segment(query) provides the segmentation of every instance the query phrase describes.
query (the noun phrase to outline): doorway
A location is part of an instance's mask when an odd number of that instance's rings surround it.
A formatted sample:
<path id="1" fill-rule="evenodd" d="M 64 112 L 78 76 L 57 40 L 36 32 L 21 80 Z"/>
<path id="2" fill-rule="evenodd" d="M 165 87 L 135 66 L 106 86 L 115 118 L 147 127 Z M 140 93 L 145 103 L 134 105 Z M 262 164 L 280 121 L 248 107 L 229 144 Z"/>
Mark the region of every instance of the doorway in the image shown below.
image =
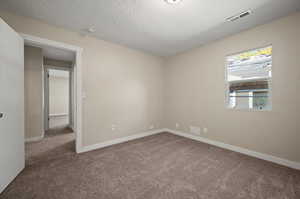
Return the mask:
<path id="1" fill-rule="evenodd" d="M 70 67 L 55 67 L 47 65 L 44 65 L 45 71 L 45 87 L 44 85 L 45 97 L 44 99 L 45 103 L 45 118 L 46 118 L 44 127 L 45 129 L 45 137 L 61 136 L 62 138 L 68 134 L 74 134 L 73 125 L 73 100 L 73 94 L 71 77 L 72 69 L 72 65 L 70 62 Z M 71 141 L 75 139 L 75 135 L 69 136 Z M 47 63 L 46 59 L 43 63 Z M 75 150 L 74 146 L 72 150 Z"/>
<path id="2" fill-rule="evenodd" d="M 73 130 L 73 119 L 72 114 L 73 116 L 73 93 L 72 88 L 73 86 L 71 80 L 71 74 L 72 68 L 57 68 L 59 67 L 54 68 L 50 66 L 44 65 L 46 75 L 45 78 L 45 119 L 46 117 L 45 124 L 45 132 L 50 133 L 56 129 L 71 128 L 69 129 Z"/>
<path id="3" fill-rule="evenodd" d="M 73 151 L 78 153 L 82 151 L 81 148 L 81 106 L 81 59 L 82 49 L 78 47 L 25 34 L 21 34 L 24 40 L 25 48 L 29 46 L 42 49 L 43 59 L 42 71 L 43 75 L 43 100 L 42 107 L 43 113 L 41 117 L 43 129 L 42 132 L 42 136 L 31 139 L 24 139 L 30 142 L 35 141 L 40 141 L 48 136 L 53 136 L 60 133 L 69 133 L 74 132 L 72 136 L 73 136 L 74 145 L 72 149 Z M 53 79 L 57 85 L 67 81 L 67 90 L 62 91 L 64 97 L 57 93 L 53 95 L 48 92 L 51 92 L 51 83 Z M 55 102 L 63 99 L 64 109 L 60 109 Z M 60 81 L 60 83 L 55 80 L 57 75 L 60 76 L 64 76 L 64 81 Z M 53 111 L 51 111 L 51 99 L 54 99 Z M 61 92 L 61 90 L 56 89 L 52 92 Z M 66 99 L 69 103 L 64 103 Z"/>
<path id="4" fill-rule="evenodd" d="M 76 139 L 73 126 L 73 118 L 74 106 L 72 105 L 75 100 L 73 93 L 74 83 L 71 79 L 73 72 L 73 68 L 75 64 L 75 53 L 69 50 L 64 50 L 49 46 L 39 45 L 34 46 L 30 43 L 25 42 L 24 55 L 24 68 L 25 90 L 25 138 L 31 140 L 25 144 L 25 158 L 27 166 L 37 163 L 45 162 L 50 159 L 54 159 L 58 158 L 63 154 L 70 154 L 75 153 L 76 149 L 75 140 Z"/>
<path id="5" fill-rule="evenodd" d="M 70 76 L 72 79 L 74 87 L 73 100 L 74 98 L 73 109 L 73 128 L 75 135 L 76 147 L 73 147 L 73 152 L 75 148 L 77 153 L 81 151 L 81 123 L 82 119 L 81 114 L 81 59 L 82 49 L 78 47 L 29 35 L 16 32 L 0 18 L 0 31 L 3 38 L 0 42 L 1 46 L 0 54 L 2 59 L 0 60 L 1 78 L 1 89 L 7 92 L 2 92 L 1 98 L 0 127 L 0 132 L 7 132 L 1 136 L 1 151 L 0 155 L 3 160 L 1 166 L 1 170 L 3 174 L 0 179 L 0 194 L 4 189 L 25 167 L 24 139 L 24 132 L 25 128 L 31 132 L 31 127 L 23 124 L 29 122 L 38 124 L 36 128 L 32 128 L 34 133 L 31 137 L 27 137 L 27 141 L 43 141 L 44 131 L 44 98 L 43 91 L 44 87 L 43 74 L 43 57 L 41 56 L 37 59 L 28 60 L 28 65 L 36 65 L 32 63 L 39 63 L 38 67 L 34 67 L 27 71 L 24 71 L 24 52 L 27 45 L 40 48 L 44 46 L 58 48 L 56 49 L 71 51 L 75 55 L 74 59 L 73 72 Z M 24 102 L 24 93 L 36 95 L 36 100 L 28 100 Z M 35 107 L 29 114 L 25 114 L 24 105 L 30 110 L 30 106 Z M 59 155 L 59 150 L 49 150 L 50 154 L 55 154 Z M 40 54 L 41 50 L 28 52 Z M 32 77 L 25 80 L 25 74 Z M 43 144 L 40 144 L 41 149 L 45 148 Z M 45 164 L 51 163 L 51 161 L 46 161 Z M 31 93 L 30 91 L 41 91 Z"/>
<path id="6" fill-rule="evenodd" d="M 45 98 L 45 108 L 47 120 L 46 119 L 47 124 L 45 124 L 45 132 L 49 134 L 49 135 L 53 133 L 56 129 L 64 129 L 68 128 L 72 129 L 72 100 L 72 94 L 70 78 L 70 68 L 53 68 L 50 66 L 44 66 L 46 71 Z"/>

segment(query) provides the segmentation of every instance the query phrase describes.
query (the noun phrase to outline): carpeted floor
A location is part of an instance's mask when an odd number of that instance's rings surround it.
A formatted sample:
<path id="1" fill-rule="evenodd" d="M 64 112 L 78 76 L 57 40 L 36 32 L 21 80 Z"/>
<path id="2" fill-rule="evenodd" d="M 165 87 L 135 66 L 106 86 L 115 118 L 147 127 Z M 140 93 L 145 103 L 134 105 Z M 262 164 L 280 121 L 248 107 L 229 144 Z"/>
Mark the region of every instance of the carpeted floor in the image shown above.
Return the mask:
<path id="1" fill-rule="evenodd" d="M 48 130 L 45 134 L 45 138 L 42 140 L 38 142 L 27 143 L 25 146 L 25 151 L 26 167 L 30 166 L 35 163 L 42 163 L 46 161 L 53 160 L 61 158 L 63 158 L 68 155 L 74 155 L 75 151 L 75 135 L 70 128 L 66 127 L 59 127 Z"/>
<path id="2" fill-rule="evenodd" d="M 49 137 L 41 143 L 35 143 L 27 146 L 28 154 L 26 168 L 4 192 L 0 198 L 11 199 L 300 199 L 300 171 L 298 171 L 229 151 L 167 133 L 160 134 L 151 136 L 125 143 L 78 155 L 73 152 L 74 146 L 72 134 L 67 134 Z"/>

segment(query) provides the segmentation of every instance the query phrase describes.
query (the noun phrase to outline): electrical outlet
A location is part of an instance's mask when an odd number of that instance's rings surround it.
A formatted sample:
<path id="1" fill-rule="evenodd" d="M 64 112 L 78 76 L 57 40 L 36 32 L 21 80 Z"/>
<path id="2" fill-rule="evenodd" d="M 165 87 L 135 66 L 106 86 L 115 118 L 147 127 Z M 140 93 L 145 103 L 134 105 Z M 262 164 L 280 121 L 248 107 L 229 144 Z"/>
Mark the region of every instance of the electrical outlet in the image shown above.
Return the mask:
<path id="1" fill-rule="evenodd" d="M 203 133 L 208 133 L 208 128 L 204 127 L 206 128 L 203 128 Z"/>
<path id="2" fill-rule="evenodd" d="M 196 126 L 190 126 L 190 133 L 198 135 L 202 134 L 201 133 L 201 128 Z"/>
<path id="3" fill-rule="evenodd" d="M 154 129 L 154 125 L 150 125 L 149 127 L 149 131 L 150 130 Z"/>
<path id="4" fill-rule="evenodd" d="M 175 125 L 176 129 L 178 129 L 180 125 L 178 124 L 180 123 L 176 123 Z"/>
<path id="5" fill-rule="evenodd" d="M 85 100 L 87 98 L 86 93 L 87 92 L 82 92 L 82 99 Z"/>
<path id="6" fill-rule="evenodd" d="M 116 130 L 116 125 L 112 124 L 111 128 L 113 132 L 114 131 Z"/>

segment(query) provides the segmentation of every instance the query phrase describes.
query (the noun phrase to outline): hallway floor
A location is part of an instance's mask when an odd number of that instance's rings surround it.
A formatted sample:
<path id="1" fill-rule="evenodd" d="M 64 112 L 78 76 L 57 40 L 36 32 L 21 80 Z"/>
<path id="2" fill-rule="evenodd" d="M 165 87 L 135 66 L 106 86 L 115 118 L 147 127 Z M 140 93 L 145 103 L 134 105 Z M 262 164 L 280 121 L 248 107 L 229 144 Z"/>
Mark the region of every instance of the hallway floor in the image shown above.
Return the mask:
<path id="1" fill-rule="evenodd" d="M 25 152 L 26 166 L 29 166 L 38 163 L 42 161 L 49 161 L 63 157 L 67 155 L 71 155 L 75 154 L 75 135 L 70 128 L 64 127 L 60 127 L 52 129 L 48 130 L 45 134 L 45 136 L 41 141 L 29 143 L 28 142 L 25 146 Z"/>

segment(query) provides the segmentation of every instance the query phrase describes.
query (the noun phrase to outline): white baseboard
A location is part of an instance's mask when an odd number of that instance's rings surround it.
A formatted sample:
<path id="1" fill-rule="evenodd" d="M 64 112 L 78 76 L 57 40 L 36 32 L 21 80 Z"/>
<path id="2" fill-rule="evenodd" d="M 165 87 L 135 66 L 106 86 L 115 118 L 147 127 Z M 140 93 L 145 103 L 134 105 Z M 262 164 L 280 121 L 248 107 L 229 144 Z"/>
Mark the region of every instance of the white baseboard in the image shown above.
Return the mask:
<path id="1" fill-rule="evenodd" d="M 0 196 L 3 191 L 4 191 L 6 187 L 8 187 L 11 182 L 18 176 L 25 167 L 25 162 L 24 162 L 21 168 L 16 168 L 18 169 L 13 172 L 13 175 L 10 176 L 6 179 L 8 180 L 4 180 L 8 183 L 3 184 L 0 184 Z M 0 182 L 2 183 L 4 181 Z"/>
<path id="2" fill-rule="evenodd" d="M 191 139 L 205 143 L 222 148 L 233 151 L 250 156 L 260 159 L 268 161 L 295 169 L 300 170 L 300 163 L 281 158 L 274 156 L 254 151 L 240 147 L 235 146 L 217 141 L 212 140 L 199 136 L 179 131 L 173 130 L 166 128 L 162 128 L 164 129 L 159 129 L 129 136 L 115 139 L 92 145 L 82 147 L 79 151 L 79 153 L 82 153 L 98 149 L 121 143 L 140 138 L 160 133 L 164 132 L 168 132 L 173 134 Z"/>
<path id="3" fill-rule="evenodd" d="M 300 170 L 300 163 L 298 162 L 291 161 L 286 159 L 279 158 L 271 155 L 261 153 L 253 151 L 243 148 L 224 143 L 217 141 L 212 140 L 191 134 L 179 131 L 168 129 L 164 129 L 165 132 L 169 132 L 173 134 L 191 139 L 195 140 L 212 145 L 222 148 L 237 152 L 243 154 L 254 157 L 260 159 L 268 161 L 281 165 L 289 167 L 295 169 Z"/>
<path id="4" fill-rule="evenodd" d="M 26 143 L 39 141 L 43 139 L 44 137 L 44 133 L 43 135 L 29 138 L 25 138 L 25 141 Z"/>
<path id="5" fill-rule="evenodd" d="M 90 151 L 94 150 L 99 149 L 113 145 L 125 142 L 136 139 L 152 135 L 157 134 L 163 132 L 164 132 L 165 129 L 156 129 L 158 130 L 153 130 L 137 134 L 131 135 L 132 136 L 123 137 L 112 140 L 107 141 L 100 143 L 87 146 L 82 147 L 78 152 L 79 153 L 87 152 Z"/>
<path id="6" fill-rule="evenodd" d="M 68 116 L 68 113 L 59 113 L 55 114 L 49 114 L 49 116 L 50 118 L 55 117 L 64 117 Z"/>
<path id="7" fill-rule="evenodd" d="M 69 123 L 68 128 L 70 128 L 74 133 L 74 128 L 72 124 L 71 126 Z"/>

